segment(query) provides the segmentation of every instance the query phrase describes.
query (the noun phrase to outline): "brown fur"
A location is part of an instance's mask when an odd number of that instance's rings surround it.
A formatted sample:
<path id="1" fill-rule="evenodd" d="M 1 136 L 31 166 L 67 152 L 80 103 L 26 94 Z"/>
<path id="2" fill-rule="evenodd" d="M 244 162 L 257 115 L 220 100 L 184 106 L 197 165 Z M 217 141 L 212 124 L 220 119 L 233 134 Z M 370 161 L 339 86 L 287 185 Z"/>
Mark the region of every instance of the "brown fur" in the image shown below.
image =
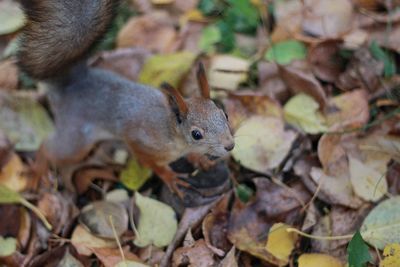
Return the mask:
<path id="1" fill-rule="evenodd" d="M 98 1 L 92 0 L 26 0 L 21 1 L 27 16 L 27 23 L 21 37 L 21 46 L 18 55 L 19 66 L 27 73 L 34 78 L 39 79 L 45 79 L 55 77 L 65 73 L 65 71 L 79 60 L 81 60 L 96 40 L 103 35 L 111 21 L 114 13 L 113 10 L 117 1 L 113 0 L 102 0 Z"/>

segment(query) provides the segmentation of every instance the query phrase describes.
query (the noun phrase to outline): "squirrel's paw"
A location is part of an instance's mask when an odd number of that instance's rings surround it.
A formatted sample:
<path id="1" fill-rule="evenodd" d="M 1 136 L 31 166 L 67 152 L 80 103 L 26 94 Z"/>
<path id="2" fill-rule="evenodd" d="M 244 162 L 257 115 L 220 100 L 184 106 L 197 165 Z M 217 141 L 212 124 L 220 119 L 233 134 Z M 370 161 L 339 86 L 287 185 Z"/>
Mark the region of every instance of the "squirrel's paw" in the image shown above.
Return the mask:
<path id="1" fill-rule="evenodd" d="M 182 199 L 184 198 L 184 193 L 183 193 L 181 188 L 180 187 L 188 188 L 191 186 L 190 183 L 187 182 L 180 179 L 176 177 L 172 178 L 166 183 L 166 184 L 171 192 L 173 192 L 178 195 L 179 198 Z"/>

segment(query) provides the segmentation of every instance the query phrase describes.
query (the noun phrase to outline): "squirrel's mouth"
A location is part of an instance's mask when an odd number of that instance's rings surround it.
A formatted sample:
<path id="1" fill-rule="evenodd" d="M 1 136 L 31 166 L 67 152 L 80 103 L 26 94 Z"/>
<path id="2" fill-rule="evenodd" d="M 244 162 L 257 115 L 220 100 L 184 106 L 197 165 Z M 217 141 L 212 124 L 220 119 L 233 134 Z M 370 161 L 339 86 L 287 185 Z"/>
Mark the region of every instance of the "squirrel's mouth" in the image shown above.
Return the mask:
<path id="1" fill-rule="evenodd" d="M 216 160 L 220 158 L 220 156 L 217 156 L 209 154 L 205 154 L 209 160 Z"/>

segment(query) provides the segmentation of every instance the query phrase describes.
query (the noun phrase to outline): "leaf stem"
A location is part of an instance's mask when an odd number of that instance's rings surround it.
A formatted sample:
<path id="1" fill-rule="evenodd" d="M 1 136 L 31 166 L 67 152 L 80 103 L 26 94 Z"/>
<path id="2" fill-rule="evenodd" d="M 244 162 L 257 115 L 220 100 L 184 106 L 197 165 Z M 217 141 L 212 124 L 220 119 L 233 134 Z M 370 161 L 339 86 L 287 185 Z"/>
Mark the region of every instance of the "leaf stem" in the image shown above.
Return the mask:
<path id="1" fill-rule="evenodd" d="M 303 232 L 295 228 L 287 228 L 286 231 L 290 233 L 293 232 L 305 237 L 312 239 L 321 240 L 336 240 L 351 239 L 353 236 L 353 234 L 348 235 L 334 236 L 321 236 L 311 235 Z"/>
<path id="2" fill-rule="evenodd" d="M 35 206 L 29 202 L 25 199 L 21 197 L 19 201 L 20 201 L 21 204 L 30 210 L 35 213 L 35 214 L 42 222 L 48 230 L 52 230 L 52 226 L 47 220 L 40 210 Z"/>

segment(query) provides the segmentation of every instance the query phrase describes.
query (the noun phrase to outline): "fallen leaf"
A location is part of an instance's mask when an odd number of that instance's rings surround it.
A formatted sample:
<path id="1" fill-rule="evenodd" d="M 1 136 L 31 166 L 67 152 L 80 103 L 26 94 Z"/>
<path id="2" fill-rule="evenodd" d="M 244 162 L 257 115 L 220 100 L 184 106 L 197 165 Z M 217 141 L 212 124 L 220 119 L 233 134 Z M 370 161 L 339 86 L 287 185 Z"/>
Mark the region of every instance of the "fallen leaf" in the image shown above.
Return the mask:
<path id="1" fill-rule="evenodd" d="M 0 170 L 0 184 L 3 185 L 16 192 L 22 192 L 26 188 L 28 181 L 26 175 L 24 175 L 25 168 L 21 160 L 17 154 L 13 153 L 6 164 Z"/>
<path id="2" fill-rule="evenodd" d="M 309 0 L 305 1 L 307 6 L 310 8 L 308 13 L 304 16 L 302 23 L 302 27 L 304 31 L 312 35 L 321 37 L 326 38 L 339 37 L 346 32 L 350 30 L 351 24 L 353 17 L 353 6 L 349 0 L 341 0 L 333 2 L 329 0 Z"/>
<path id="3" fill-rule="evenodd" d="M 136 81 L 142 68 L 146 61 L 151 55 L 149 51 L 143 48 L 123 48 L 112 51 L 106 51 L 99 54 L 91 60 L 90 65 L 91 66 L 97 67 L 109 70 L 119 74 L 132 81 Z"/>
<path id="4" fill-rule="evenodd" d="M 249 61 L 236 57 L 228 55 L 216 55 L 211 60 L 211 65 L 209 73 L 209 83 L 212 87 L 225 89 L 230 90 L 235 90 L 241 82 L 244 82 L 247 78 L 250 65 Z"/>
<path id="5" fill-rule="evenodd" d="M 207 53 L 209 53 L 214 52 L 215 48 L 214 45 L 219 42 L 221 41 L 221 33 L 219 28 L 215 25 L 210 25 L 203 29 L 203 30 L 198 44 L 201 50 Z"/>
<path id="6" fill-rule="evenodd" d="M 359 231 L 357 231 L 349 243 L 347 251 L 348 251 L 348 262 L 350 267 L 362 267 L 373 258 L 370 255 L 368 246 L 365 243 Z"/>
<path id="7" fill-rule="evenodd" d="M 83 208 L 79 217 L 79 222 L 85 226 L 93 235 L 103 238 L 107 238 L 111 239 L 115 238 L 115 233 L 119 238 L 128 228 L 128 215 L 127 211 L 123 205 L 119 203 L 114 202 L 102 201 L 97 201 L 91 203 Z"/>
<path id="8" fill-rule="evenodd" d="M 17 248 L 17 241 L 15 238 L 11 237 L 5 238 L 2 236 L 0 236 L 0 257 L 4 257 L 12 255 L 16 250 Z"/>
<path id="9" fill-rule="evenodd" d="M 179 87 L 179 86 L 183 79 L 190 69 L 195 59 L 195 55 L 190 52 L 179 52 L 179 53 L 163 55 L 157 55 L 152 57 L 147 60 L 139 76 L 139 82 L 157 87 L 159 87 L 163 82 L 167 82 L 175 87 Z"/>
<path id="10" fill-rule="evenodd" d="M 331 99 L 330 104 L 335 107 L 332 111 L 329 111 L 326 115 L 326 119 L 328 126 L 336 131 L 361 127 L 367 123 L 369 119 L 369 115 L 368 94 L 365 90 L 356 90 L 341 94 L 332 98 Z"/>
<path id="11" fill-rule="evenodd" d="M 394 244 L 390 244 L 386 245 L 383 251 L 383 255 L 384 257 L 382 261 L 380 263 L 379 267 L 395 267 L 400 266 L 400 244 L 396 243 L 392 243 Z"/>
<path id="12" fill-rule="evenodd" d="M 0 35 L 2 35 L 12 33 L 23 27 L 25 23 L 25 16 L 22 10 L 18 4 L 17 2 L 10 0 L 3 0 L 1 1 L 0 2 L 0 21 L 2 22 L 0 26 Z"/>
<path id="13" fill-rule="evenodd" d="M 265 117 L 274 117 L 282 119 L 283 117 L 283 111 L 281 105 L 277 101 L 273 100 L 268 96 L 264 94 L 251 91 L 243 90 L 228 93 L 228 97 L 223 100 L 225 110 L 229 117 L 229 122 L 231 126 L 236 131 L 244 121 L 248 118 L 254 115 L 259 115 Z"/>
<path id="14" fill-rule="evenodd" d="M 291 226 L 280 223 L 275 223 L 269 230 L 268 238 L 266 246 L 266 250 L 277 258 L 285 262 L 285 265 L 289 263 L 289 257 L 295 247 L 298 238 L 296 233 L 291 232 L 287 232 L 286 229 L 290 228 Z"/>
<path id="15" fill-rule="evenodd" d="M 84 267 L 84 265 L 77 259 L 72 255 L 70 253 L 68 249 L 59 263 L 58 263 L 57 267 Z"/>
<path id="16" fill-rule="evenodd" d="M 322 110 L 326 109 L 327 103 L 327 97 L 325 92 L 319 81 L 307 70 L 302 69 L 288 65 L 286 66 L 279 66 L 279 69 L 282 79 L 291 90 L 296 94 L 300 93 L 304 93 L 313 97 L 319 104 Z"/>
<path id="17" fill-rule="evenodd" d="M 297 135 L 294 131 L 288 130 L 285 131 L 283 122 L 279 118 L 256 116 L 252 116 L 244 121 L 235 134 L 236 138 L 236 144 L 232 154 L 235 160 L 239 161 L 244 166 L 252 170 L 265 173 L 270 170 L 279 166 L 289 152 L 294 141 Z"/>
<path id="18" fill-rule="evenodd" d="M 387 192 L 388 188 L 387 182 L 385 177 L 386 169 L 383 173 L 375 169 L 369 164 L 362 162 L 358 159 L 349 156 L 350 180 L 353 186 L 354 191 L 358 196 L 367 201 L 371 201 L 375 202 L 382 198 Z M 384 166 L 386 167 L 386 162 L 383 162 Z"/>
<path id="19" fill-rule="evenodd" d="M 267 62 L 263 60 L 259 61 L 257 66 L 258 74 L 258 79 L 260 91 L 263 92 L 272 99 L 280 102 L 281 103 L 285 103 L 290 96 L 289 90 L 284 82 L 281 77 L 279 71 L 277 64 L 271 62 Z"/>
<path id="20" fill-rule="evenodd" d="M 257 190 L 256 196 L 245 204 L 238 200 L 235 201 L 229 220 L 228 238 L 237 249 L 244 251 L 258 258 L 275 265 L 285 265 L 285 261 L 278 258 L 269 253 L 265 247 L 267 240 L 267 235 L 273 223 L 283 222 L 287 224 L 293 225 L 300 214 L 300 208 L 303 203 L 307 203 L 311 197 L 300 181 L 290 184 L 287 188 L 278 185 L 265 178 L 257 178 L 253 180 L 256 186 Z"/>
<path id="21" fill-rule="evenodd" d="M 393 243 L 400 243 L 400 197 L 397 196 L 390 199 L 385 200 L 378 204 L 368 215 L 365 219 L 361 227 L 360 231 L 363 239 L 371 245 L 376 247 L 382 250 L 387 245 Z"/>
<path id="22" fill-rule="evenodd" d="M 290 99 L 284 106 L 284 113 L 286 121 L 309 134 L 317 134 L 323 132 L 327 130 L 325 119 L 322 114 L 318 111 L 319 107 L 318 103 L 311 97 L 305 94 L 298 94 Z"/>
<path id="23" fill-rule="evenodd" d="M 118 264 L 114 266 L 116 267 L 150 267 L 150 266 L 137 262 L 126 260 L 127 261 L 122 261 L 118 263 Z"/>
<path id="24" fill-rule="evenodd" d="M 324 81 L 328 82 L 332 82 L 336 81 L 340 74 L 343 70 L 345 63 L 344 59 L 339 56 L 341 40 L 327 40 L 318 43 L 310 48 L 308 55 L 308 60 L 316 77 Z"/>
<path id="25" fill-rule="evenodd" d="M 176 267 L 184 265 L 193 266 L 204 267 L 215 266 L 215 261 L 213 258 L 213 254 L 211 250 L 207 247 L 204 240 L 200 239 L 195 242 L 192 246 L 184 247 L 179 248 L 174 252 L 172 260 L 172 267 Z"/>
<path id="26" fill-rule="evenodd" d="M 135 159 L 130 159 L 127 164 L 126 168 L 120 172 L 120 181 L 128 188 L 132 190 L 136 190 L 140 189 L 143 184 L 151 177 L 152 173 L 151 169 L 149 169 L 140 165 L 138 161 Z"/>
<path id="27" fill-rule="evenodd" d="M 310 175 L 313 180 L 320 188 L 320 193 L 322 193 L 327 197 L 327 201 L 332 204 L 338 204 L 343 205 L 348 207 L 357 208 L 362 204 L 362 201 L 354 195 L 353 188 L 349 178 L 347 175 L 330 176 L 324 173 L 323 169 L 312 167 Z"/>
<path id="28" fill-rule="evenodd" d="M 173 52 L 177 37 L 177 33 L 169 15 L 164 11 L 155 11 L 141 16 L 137 16 L 130 19 L 119 32 L 117 38 L 117 48 L 136 47 L 142 47 L 147 49 L 152 52 L 161 53 Z"/>
<path id="29" fill-rule="evenodd" d="M 16 64 L 15 60 L 6 60 L 0 62 L 0 89 L 6 89 L 8 90 L 17 89 L 19 80 L 18 77 L 18 68 Z M 1 6 L 2 2 L 0 2 L 0 8 L 1 10 Z"/>
<path id="30" fill-rule="evenodd" d="M 298 260 L 299 267 L 344 267 L 344 265 L 337 259 L 331 256 L 324 254 L 311 253 L 309 254 L 301 254 Z"/>
<path id="31" fill-rule="evenodd" d="M 265 59 L 278 63 L 283 65 L 288 64 L 294 60 L 301 60 L 306 58 L 307 50 L 305 45 L 301 42 L 294 40 L 288 40 L 273 44 L 267 51 L 265 55 Z"/>
<path id="32" fill-rule="evenodd" d="M 230 251 L 229 251 L 225 257 L 221 262 L 219 265 L 219 267 L 238 267 L 238 265 L 237 261 L 235 257 L 235 247 L 233 246 Z"/>
<path id="33" fill-rule="evenodd" d="M 170 206 L 151 198 L 143 196 L 137 192 L 135 194 L 135 202 L 140 211 L 139 221 L 137 227 L 138 235 L 134 242 L 135 246 L 144 247 L 153 244 L 158 247 L 164 247 L 171 243 L 177 230 L 177 219 L 174 210 Z"/>
<path id="34" fill-rule="evenodd" d="M 93 235 L 82 226 L 78 225 L 74 230 L 71 237 L 71 241 L 72 245 L 76 248 L 77 252 L 82 255 L 89 256 L 93 254 L 93 248 L 113 248 L 117 247 L 117 243 L 113 240 L 108 239 L 108 240 L 97 237 Z"/>
<path id="35" fill-rule="evenodd" d="M 43 107 L 31 99 L 24 97 L 20 97 L 9 94 L 0 93 L 0 128 L 15 145 L 15 150 L 32 151 L 37 150 L 42 142 L 53 130 L 53 123 Z"/>
<path id="36" fill-rule="evenodd" d="M 106 267 L 114 267 L 123 260 L 123 258 L 119 249 L 120 248 L 92 248 L 93 251 L 96 256 L 102 263 Z M 136 255 L 129 251 L 129 247 L 124 247 L 123 250 L 124 258 L 129 261 L 141 262 L 140 261 L 140 260 Z"/>

